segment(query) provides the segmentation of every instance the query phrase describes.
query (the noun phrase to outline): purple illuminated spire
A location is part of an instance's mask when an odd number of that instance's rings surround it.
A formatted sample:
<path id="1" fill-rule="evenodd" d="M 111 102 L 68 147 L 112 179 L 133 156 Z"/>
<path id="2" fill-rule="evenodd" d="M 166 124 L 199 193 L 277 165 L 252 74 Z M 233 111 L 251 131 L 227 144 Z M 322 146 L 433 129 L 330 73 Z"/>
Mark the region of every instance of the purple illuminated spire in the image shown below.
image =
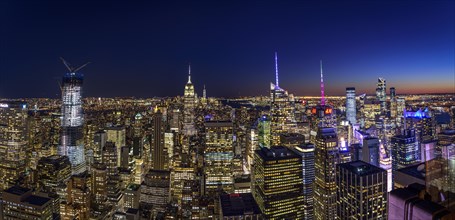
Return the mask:
<path id="1" fill-rule="evenodd" d="M 278 74 L 278 69 L 277 56 L 277 52 L 275 52 L 275 66 L 276 80 L 276 87 L 280 88 L 279 87 L 279 83 Z"/>
<path id="2" fill-rule="evenodd" d="M 321 88 L 321 105 L 325 105 L 325 99 L 324 88 L 323 75 L 322 64 L 322 60 L 320 60 L 320 64 L 321 80 L 320 86 Z"/>

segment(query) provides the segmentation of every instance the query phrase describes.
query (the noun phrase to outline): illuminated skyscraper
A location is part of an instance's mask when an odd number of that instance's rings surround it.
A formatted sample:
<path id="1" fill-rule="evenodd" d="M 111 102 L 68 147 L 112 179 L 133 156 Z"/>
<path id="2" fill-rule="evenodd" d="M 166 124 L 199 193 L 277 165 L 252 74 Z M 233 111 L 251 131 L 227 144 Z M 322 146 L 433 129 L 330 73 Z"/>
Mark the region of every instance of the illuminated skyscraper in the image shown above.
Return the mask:
<path id="1" fill-rule="evenodd" d="M 270 220 L 279 219 L 302 219 L 304 216 L 304 196 L 302 192 L 303 188 L 302 169 L 302 157 L 285 147 L 279 146 L 273 146 L 270 148 L 262 148 L 255 151 L 254 167 L 252 175 L 253 184 L 252 191 L 254 197 L 265 218 Z"/>
<path id="2" fill-rule="evenodd" d="M 117 152 L 115 153 L 118 155 L 117 160 L 117 166 L 120 166 L 121 164 L 121 157 L 120 159 L 121 148 L 124 146 L 126 146 L 126 128 L 123 126 L 110 126 L 104 129 L 107 135 L 107 141 L 113 142 L 117 148 L 116 149 Z"/>
<path id="3" fill-rule="evenodd" d="M 375 137 L 367 137 L 363 139 L 363 143 L 362 154 L 363 154 L 362 159 L 364 161 L 375 166 L 379 166 L 380 157 L 379 152 L 380 152 L 379 145 L 379 139 Z"/>
<path id="4" fill-rule="evenodd" d="M 404 123 L 406 123 L 405 127 L 409 128 L 413 128 L 416 132 L 416 138 L 419 143 L 430 141 L 435 139 L 436 134 L 435 129 L 434 121 L 431 112 L 426 108 L 424 109 L 419 109 L 416 111 L 404 111 L 404 116 L 405 120 Z"/>
<path id="5" fill-rule="evenodd" d="M 205 139 L 206 147 L 204 153 L 204 172 L 206 176 L 205 182 L 206 186 L 206 193 L 211 194 L 215 192 L 220 187 L 225 191 L 229 193 L 233 190 L 233 169 L 234 149 L 233 142 L 234 136 L 233 123 L 229 121 L 219 122 L 211 121 L 205 123 L 205 130 L 206 135 Z"/>
<path id="6" fill-rule="evenodd" d="M 309 143 L 309 144 L 302 145 L 292 150 L 302 157 L 302 169 L 303 173 L 302 177 L 303 181 L 303 185 L 304 207 L 304 214 L 302 219 L 309 220 L 314 219 L 314 191 L 315 169 L 315 153 L 314 155 L 315 147 L 313 144 Z"/>
<path id="7" fill-rule="evenodd" d="M 328 127 L 335 129 L 336 133 L 337 123 L 337 119 L 336 114 L 331 105 L 326 105 L 325 93 L 325 89 L 324 85 L 322 65 L 322 59 L 320 62 L 321 83 L 320 81 L 321 93 L 321 99 L 320 104 L 311 108 L 310 129 L 310 143 L 316 143 L 316 137 L 320 128 Z"/>
<path id="8" fill-rule="evenodd" d="M 95 163 L 91 169 L 91 181 L 92 203 L 92 208 L 95 212 L 100 214 L 101 215 L 105 213 L 102 213 L 110 207 L 108 203 L 108 196 L 107 198 L 108 190 L 107 186 L 108 184 L 108 180 L 107 169 L 105 164 L 97 163 Z"/>
<path id="9" fill-rule="evenodd" d="M 337 165 L 336 182 L 338 190 L 337 195 L 337 215 L 338 219 L 387 219 L 387 171 L 381 168 L 374 166 L 363 161 L 354 161 Z"/>
<path id="10" fill-rule="evenodd" d="M 387 105 L 386 84 L 386 80 L 383 78 L 378 78 L 377 86 L 376 91 L 376 97 L 380 104 L 381 113 L 386 113 L 387 109 Z"/>
<path id="11" fill-rule="evenodd" d="M 67 203 L 65 204 L 70 206 L 66 209 L 71 211 L 66 213 L 70 216 L 63 217 L 62 215 L 62 219 L 89 219 L 91 203 L 92 203 L 91 196 L 90 183 L 91 181 L 90 176 L 87 171 L 86 172 L 80 173 L 71 177 L 68 184 L 69 194 L 70 197 L 66 199 Z"/>
<path id="12" fill-rule="evenodd" d="M 397 105 L 397 115 L 396 120 L 397 118 L 397 124 L 401 124 L 402 122 L 402 117 L 401 117 L 404 113 L 406 106 L 405 98 L 401 97 L 397 97 L 396 99 Z"/>
<path id="13" fill-rule="evenodd" d="M 0 189 L 6 189 L 18 183 L 19 179 L 23 179 L 26 170 L 27 144 L 28 146 L 27 131 L 27 111 L 26 104 L 21 102 L 5 102 L 0 104 Z"/>
<path id="14" fill-rule="evenodd" d="M 41 158 L 38 162 L 37 168 L 38 188 L 39 189 L 44 192 L 55 192 L 57 186 L 65 183 L 71 176 L 71 165 L 67 156 L 54 155 L 47 157 Z"/>
<path id="15" fill-rule="evenodd" d="M 355 88 L 353 87 L 349 87 L 347 88 L 346 89 L 346 118 L 351 124 L 352 125 L 356 124 L 356 97 Z"/>
<path id="16" fill-rule="evenodd" d="M 69 72 L 64 75 L 62 82 L 62 105 L 61 110 L 62 118 L 61 123 L 62 131 L 60 141 L 60 145 L 58 151 L 59 155 L 68 156 L 72 166 L 72 173 L 77 174 L 86 171 L 85 156 L 85 150 L 84 152 L 82 129 L 83 123 L 82 94 L 83 74 L 77 72 L 88 64 L 88 63 L 76 68 L 71 67 L 66 61 L 62 59 Z"/>
<path id="17" fill-rule="evenodd" d="M 334 128 L 319 128 L 316 138 L 315 159 L 315 173 L 314 196 L 314 202 L 315 218 L 316 220 L 329 219 L 335 219 L 336 215 L 337 190 L 335 177 L 336 171 L 336 166 L 339 162 L 339 153 L 337 136 Z"/>
<path id="18" fill-rule="evenodd" d="M 392 119 L 396 119 L 398 115 L 398 111 L 397 100 L 396 94 L 395 87 L 391 87 L 390 90 L 390 115 Z"/>
<path id="19" fill-rule="evenodd" d="M 390 90 L 390 97 L 391 101 L 392 99 L 396 99 L 396 92 L 395 87 L 391 87 Z"/>
<path id="20" fill-rule="evenodd" d="M 119 183 L 120 181 L 119 173 L 117 163 L 118 159 L 117 148 L 114 142 L 107 141 L 105 145 L 103 151 L 103 155 L 102 157 L 103 163 L 106 167 L 107 175 L 107 191 L 108 203 L 114 207 L 122 205 L 120 203 L 122 196 Z"/>
<path id="21" fill-rule="evenodd" d="M 398 169 L 414 164 L 418 162 L 419 154 L 419 147 L 416 141 L 416 137 L 414 129 L 406 129 L 403 134 L 397 135 L 391 138 L 391 142 L 392 146 L 391 145 L 392 163 L 392 181 L 394 181 L 395 174 Z"/>
<path id="22" fill-rule="evenodd" d="M 280 134 L 286 132 L 292 132 L 292 129 L 296 127 L 295 112 L 295 101 L 294 96 L 279 86 L 278 73 L 277 55 L 275 52 L 275 68 L 276 84 L 270 83 L 270 95 L 271 101 L 270 105 L 271 125 L 271 145 L 280 145 Z"/>
<path id="23" fill-rule="evenodd" d="M 151 141 L 150 145 L 151 149 L 151 169 L 158 170 L 163 170 L 168 169 L 168 155 L 167 151 L 164 147 L 165 124 L 163 120 L 163 115 L 157 107 L 153 116 L 152 123 Z"/>
<path id="24" fill-rule="evenodd" d="M 183 126 L 183 133 L 186 135 L 195 135 L 196 131 L 194 126 L 195 114 L 196 96 L 194 86 L 191 81 L 191 66 L 189 66 L 188 78 L 188 82 L 185 86 L 184 93 L 184 105 Z"/>
<path id="25" fill-rule="evenodd" d="M 150 219 L 155 219 L 157 212 L 164 212 L 170 198 L 170 172 L 162 170 L 149 170 L 145 176 L 140 188 L 140 206 L 143 211 L 147 211 L 152 218 Z"/>
<path id="26" fill-rule="evenodd" d="M 258 137 L 258 143 L 260 147 L 265 147 L 269 148 L 271 145 L 271 130 L 270 126 L 271 124 L 270 119 L 268 116 L 264 115 L 262 117 L 258 119 L 257 130 L 258 130 L 257 135 L 258 133 L 257 139 Z"/>

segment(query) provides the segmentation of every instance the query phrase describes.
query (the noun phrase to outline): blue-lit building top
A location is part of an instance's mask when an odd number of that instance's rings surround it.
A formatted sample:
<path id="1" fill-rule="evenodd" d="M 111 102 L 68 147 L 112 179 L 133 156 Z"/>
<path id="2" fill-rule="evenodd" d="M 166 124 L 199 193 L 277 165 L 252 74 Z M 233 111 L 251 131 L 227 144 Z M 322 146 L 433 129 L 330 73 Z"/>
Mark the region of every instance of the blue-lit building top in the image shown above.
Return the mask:
<path id="1" fill-rule="evenodd" d="M 416 111 L 404 111 L 404 117 L 407 118 L 415 118 L 420 119 L 427 118 L 431 118 L 430 111 L 429 112 L 428 108 L 423 109 L 425 110 L 420 109 Z"/>

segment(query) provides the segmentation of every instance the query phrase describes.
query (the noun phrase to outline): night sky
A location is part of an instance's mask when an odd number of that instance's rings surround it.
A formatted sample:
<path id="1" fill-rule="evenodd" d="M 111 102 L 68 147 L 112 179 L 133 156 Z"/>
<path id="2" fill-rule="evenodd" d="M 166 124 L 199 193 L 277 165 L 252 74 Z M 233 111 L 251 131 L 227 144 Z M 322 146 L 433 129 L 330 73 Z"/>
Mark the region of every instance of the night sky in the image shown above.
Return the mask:
<path id="1" fill-rule="evenodd" d="M 319 59 L 323 60 L 326 88 L 326 95 L 343 95 L 346 87 L 355 86 L 359 93 L 373 94 L 378 76 L 386 78 L 388 87 L 395 86 L 398 93 L 455 92 L 455 33 L 455 1 L 337 1 L 144 1 L 38 1 L 0 0 L 0 97 L 45 97 L 60 98 L 58 82 L 67 70 L 58 58 L 62 56 L 75 66 L 91 61 L 81 72 L 85 74 L 84 97 L 107 97 L 128 96 L 145 97 L 182 95 L 187 78 L 187 68 L 190 61 L 192 69 L 192 79 L 198 94 L 202 96 L 202 86 L 206 85 L 208 96 L 234 96 L 267 95 L 270 82 L 274 81 L 274 51 L 278 52 L 280 78 L 280 86 L 297 95 L 319 95 Z"/>

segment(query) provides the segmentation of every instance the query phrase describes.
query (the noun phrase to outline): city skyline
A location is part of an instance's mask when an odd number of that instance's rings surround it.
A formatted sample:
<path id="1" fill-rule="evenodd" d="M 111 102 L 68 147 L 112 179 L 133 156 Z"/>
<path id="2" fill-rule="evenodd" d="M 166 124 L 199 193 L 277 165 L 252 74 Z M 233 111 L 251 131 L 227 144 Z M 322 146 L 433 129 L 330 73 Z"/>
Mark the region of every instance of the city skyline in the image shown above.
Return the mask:
<path id="1" fill-rule="evenodd" d="M 343 95 L 346 87 L 356 87 L 357 94 L 372 94 L 376 79 L 381 76 L 386 79 L 388 88 L 395 87 L 398 94 L 415 93 L 455 93 L 454 54 L 454 1 L 428 2 L 424 1 L 376 2 L 349 1 L 344 3 L 334 2 L 251 2 L 213 3 L 205 1 L 193 2 L 139 2 L 132 5 L 122 1 L 113 1 L 106 4 L 82 2 L 50 3 L 31 3 L 3 1 L 1 5 L 0 59 L 0 98 L 37 97 L 60 98 L 58 82 L 66 71 L 57 58 L 63 56 L 76 66 L 88 61 L 92 62 L 85 70 L 84 97 L 161 97 L 183 95 L 182 86 L 186 83 L 188 63 L 192 65 L 192 79 L 197 93 L 201 95 L 204 84 L 210 97 L 219 96 L 229 97 L 267 95 L 269 82 L 275 82 L 274 52 L 277 52 L 281 87 L 296 95 L 311 96 L 319 95 L 319 59 L 324 60 L 324 78 L 327 96 Z"/>

